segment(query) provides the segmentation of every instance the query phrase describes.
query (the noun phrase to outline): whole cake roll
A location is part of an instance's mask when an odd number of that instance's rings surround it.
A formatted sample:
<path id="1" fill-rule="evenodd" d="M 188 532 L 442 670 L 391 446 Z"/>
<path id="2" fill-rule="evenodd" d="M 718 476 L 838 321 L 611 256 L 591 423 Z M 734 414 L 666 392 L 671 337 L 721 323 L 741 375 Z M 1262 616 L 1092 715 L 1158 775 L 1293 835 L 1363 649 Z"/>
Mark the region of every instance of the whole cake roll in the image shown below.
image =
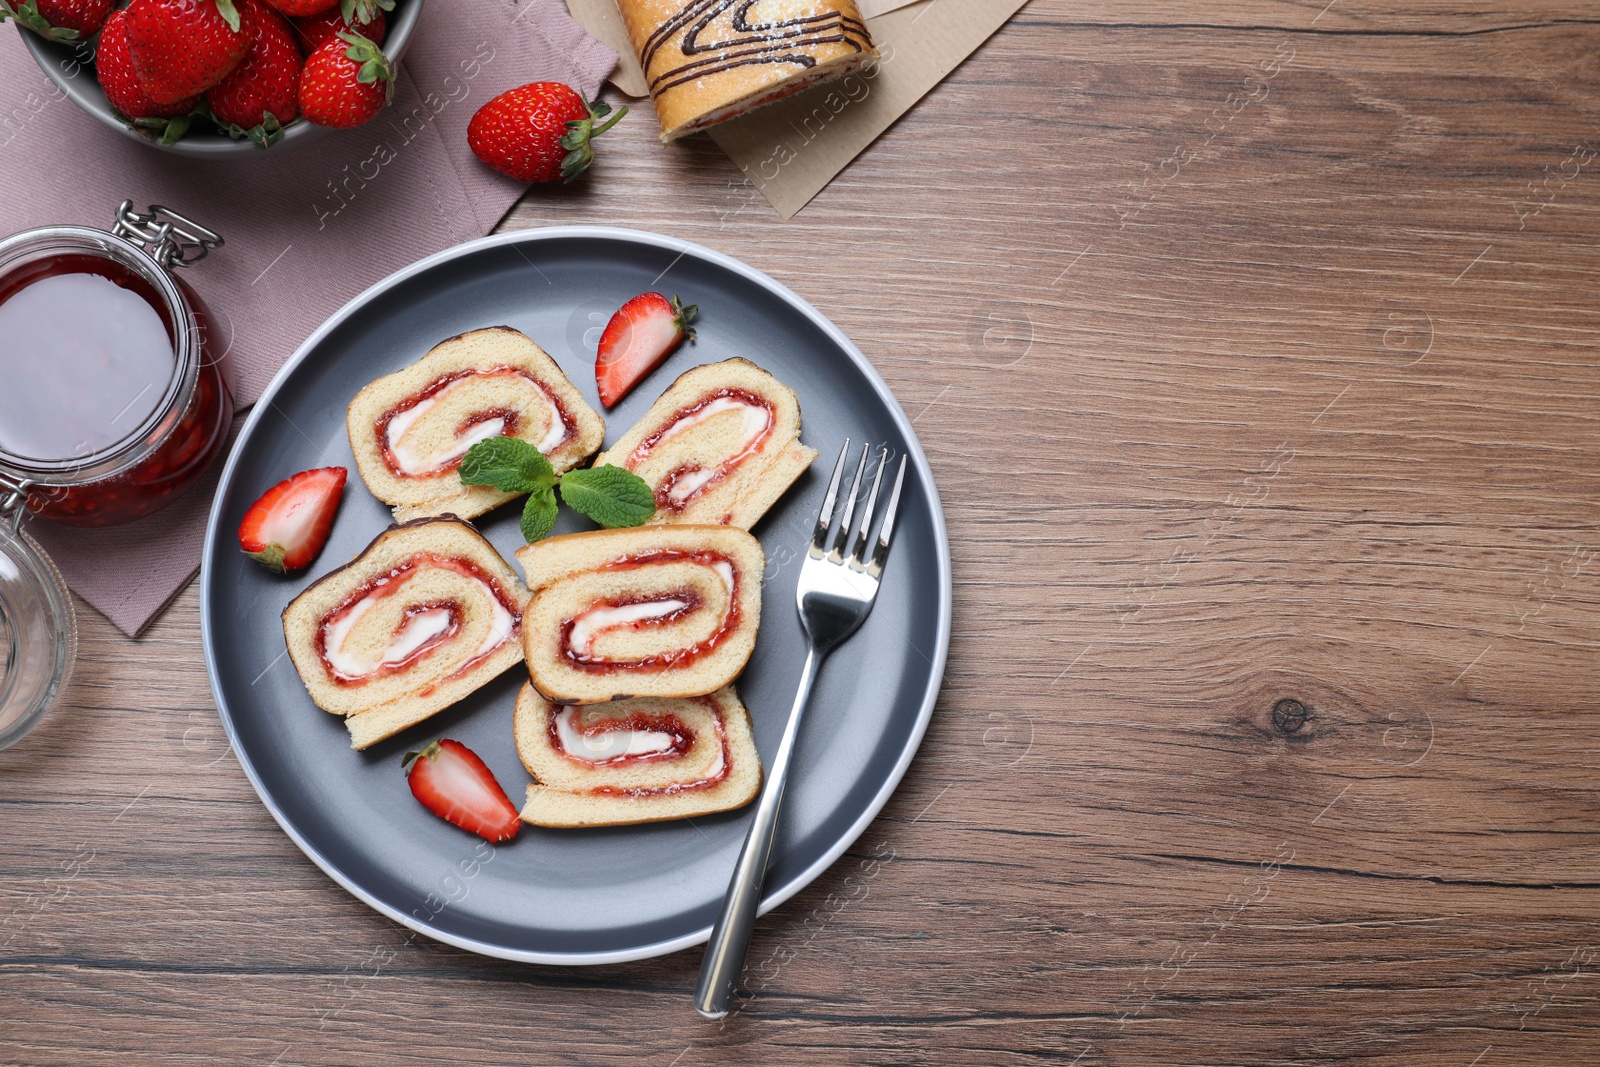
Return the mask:
<path id="1" fill-rule="evenodd" d="M 640 60 L 660 122 L 662 141 L 670 141 L 793 94 L 805 87 L 846 74 L 878 55 L 855 0 L 617 0 L 629 37 Z"/>
<path id="2" fill-rule="evenodd" d="M 468 695 L 521 660 L 520 621 L 530 594 L 511 568 L 470 524 L 453 518 L 417 520 L 385 531 L 351 562 L 314 583 L 291 602 L 282 614 L 289 655 L 316 705 L 344 717 L 355 749 L 362 749 L 423 720 Z"/>
<path id="3" fill-rule="evenodd" d="M 516 553 L 533 594 L 523 615 L 523 647 L 532 683 L 547 698 L 563 704 L 595 704 L 628 696 L 697 697 L 717 691 L 740 674 L 753 649 L 760 618 L 760 590 L 765 555 L 753 536 L 733 527 L 683 525 L 604 530 L 553 537 L 525 546 Z"/>
<path id="4" fill-rule="evenodd" d="M 749 803 L 759 790 L 762 772 L 748 714 L 732 686 L 695 698 L 631 698 L 590 705 L 555 704 L 541 695 L 531 684 L 523 686 L 516 705 L 514 728 L 519 757 L 535 782 L 529 785 L 520 818 L 532 825 L 560 828 L 624 825 L 691 817 L 735 809 Z"/>
<path id="5" fill-rule="evenodd" d="M 577 466 L 601 446 L 605 423 L 547 353 L 520 331 L 502 326 L 476 330 L 447 339 L 410 366 L 367 384 L 347 408 L 347 430 L 359 473 L 373 495 L 393 507 L 397 521 L 446 514 L 470 519 L 512 499 L 513 495 L 485 486 L 462 486 L 456 469 L 472 443 L 496 436 L 513 436 L 529 441 L 545 454 L 558 474 Z"/>
<path id="6" fill-rule="evenodd" d="M 645 480 L 655 492 L 658 510 L 649 522 L 734 525 L 749 530 L 814 460 L 818 452 L 799 443 L 800 409 L 795 393 L 757 365 L 740 357 L 692 369 L 679 377 L 632 428 L 595 461 L 630 470 Z"/>

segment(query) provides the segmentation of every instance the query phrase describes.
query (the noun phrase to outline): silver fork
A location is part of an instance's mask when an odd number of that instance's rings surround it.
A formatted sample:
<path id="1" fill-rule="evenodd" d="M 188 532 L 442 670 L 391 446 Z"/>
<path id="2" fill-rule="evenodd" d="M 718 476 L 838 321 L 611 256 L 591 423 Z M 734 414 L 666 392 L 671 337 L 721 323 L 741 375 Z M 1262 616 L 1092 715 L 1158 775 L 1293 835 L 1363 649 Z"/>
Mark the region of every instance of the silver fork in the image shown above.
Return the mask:
<path id="1" fill-rule="evenodd" d="M 757 912 L 797 734 L 813 686 L 825 656 L 858 629 L 873 607 L 893 530 L 907 463 L 902 456 L 872 553 L 865 556 L 889 449 L 882 449 L 853 543 L 849 538 L 856 500 L 872 446 L 864 446 L 836 533 L 829 534 L 850 442 L 847 437 L 836 463 L 798 580 L 797 607 L 809 647 L 800 683 L 779 747 L 767 773 L 752 824 L 736 864 L 720 916 L 714 925 L 702 964 L 695 996 L 696 1009 L 708 1019 L 724 1018 L 742 969 Z"/>

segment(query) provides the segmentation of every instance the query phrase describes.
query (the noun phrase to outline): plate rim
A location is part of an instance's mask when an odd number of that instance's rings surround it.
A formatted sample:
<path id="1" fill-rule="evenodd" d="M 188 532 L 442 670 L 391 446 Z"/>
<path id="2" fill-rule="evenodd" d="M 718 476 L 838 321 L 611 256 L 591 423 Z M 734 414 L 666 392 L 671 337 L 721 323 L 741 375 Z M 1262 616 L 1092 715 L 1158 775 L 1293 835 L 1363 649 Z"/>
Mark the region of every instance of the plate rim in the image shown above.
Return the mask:
<path id="1" fill-rule="evenodd" d="M 865 832 L 898 788 L 921 745 L 942 687 L 952 627 L 953 601 L 952 563 L 946 524 L 938 491 L 925 453 L 909 419 L 881 375 L 854 343 L 811 303 L 768 274 L 697 242 L 632 228 L 593 224 L 573 224 L 506 231 L 458 244 L 425 257 L 382 278 L 342 305 L 314 330 L 277 371 L 255 401 L 228 454 L 209 509 L 199 577 L 202 644 L 210 689 L 232 751 L 261 803 L 292 842 L 333 881 L 376 912 L 430 938 L 478 954 L 519 962 L 564 966 L 624 963 L 668 954 L 709 941 L 711 925 L 672 938 L 623 949 L 591 952 L 553 952 L 516 949 L 440 930 L 374 897 L 306 840 L 278 808 L 239 741 L 230 710 L 221 690 L 212 629 L 211 577 L 225 490 L 229 487 L 245 441 L 268 410 L 281 386 L 324 339 L 370 300 L 439 265 L 501 246 L 576 238 L 631 242 L 703 258 L 768 290 L 803 315 L 843 351 L 865 377 L 909 445 L 908 454 L 929 495 L 931 517 L 937 552 L 939 610 L 929 680 L 912 730 L 891 771 L 860 815 L 816 861 L 764 895 L 756 914 L 763 915 L 798 894 L 838 860 Z"/>

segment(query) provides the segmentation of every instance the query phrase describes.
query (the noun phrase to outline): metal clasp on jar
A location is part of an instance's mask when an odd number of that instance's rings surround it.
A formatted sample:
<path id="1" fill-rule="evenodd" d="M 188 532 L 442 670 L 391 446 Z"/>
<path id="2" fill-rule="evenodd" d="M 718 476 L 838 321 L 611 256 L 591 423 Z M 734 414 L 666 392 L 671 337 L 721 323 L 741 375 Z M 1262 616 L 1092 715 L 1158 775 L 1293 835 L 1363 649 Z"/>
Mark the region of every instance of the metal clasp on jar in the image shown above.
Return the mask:
<path id="1" fill-rule="evenodd" d="M 34 483 L 26 479 L 11 479 L 0 474 L 0 522 L 9 518 L 13 532 L 20 530 L 22 520 L 27 511 L 28 494 Z"/>
<path id="2" fill-rule="evenodd" d="M 112 232 L 144 250 L 164 268 L 186 267 L 204 258 L 209 251 L 225 244 L 220 235 L 196 222 L 161 205 L 151 205 L 147 212 L 135 212 L 132 199 L 125 199 L 118 207 Z"/>

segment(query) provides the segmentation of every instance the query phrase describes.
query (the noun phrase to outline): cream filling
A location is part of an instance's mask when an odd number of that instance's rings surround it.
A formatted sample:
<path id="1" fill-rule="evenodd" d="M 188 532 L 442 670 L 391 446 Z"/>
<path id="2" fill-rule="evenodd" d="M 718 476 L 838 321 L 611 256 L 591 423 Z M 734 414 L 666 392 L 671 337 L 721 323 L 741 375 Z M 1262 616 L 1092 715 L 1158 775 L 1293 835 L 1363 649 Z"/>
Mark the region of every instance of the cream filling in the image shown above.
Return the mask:
<path id="1" fill-rule="evenodd" d="M 604 631 L 666 616 L 687 607 L 689 602 L 676 598 L 671 598 L 658 601 L 625 605 L 593 607 L 575 618 L 570 632 L 569 645 L 573 652 L 582 657 L 590 656 L 595 638 Z"/>
<path id="2" fill-rule="evenodd" d="M 594 735 L 586 734 L 572 724 L 580 709 L 564 705 L 555 717 L 559 740 L 565 754 L 577 759 L 592 762 L 599 762 L 619 757 L 648 755 L 668 751 L 673 747 L 673 737 L 666 732 L 642 730 L 613 730 Z"/>
<path id="3" fill-rule="evenodd" d="M 421 401 L 390 419 L 385 430 L 386 443 L 401 473 L 418 476 L 432 473 L 460 458 L 477 442 L 503 435 L 505 428 L 505 418 L 499 417 L 476 424 L 454 439 L 451 444 L 430 454 L 421 454 L 404 443 L 404 437 L 415 422 L 441 399 L 471 379 L 463 379 L 446 387 L 438 393 Z M 544 437 L 535 444 L 541 453 L 547 453 L 558 447 L 566 437 L 566 428 L 554 399 L 541 387 L 529 382 L 546 404 L 547 428 Z"/>
<path id="4" fill-rule="evenodd" d="M 752 405 L 731 397 L 719 397 L 699 411 L 679 419 L 662 434 L 651 448 L 651 452 L 673 438 L 718 415 L 737 410 L 741 412 L 740 441 L 733 454 L 719 466 L 688 471 L 677 478 L 668 494 L 669 501 L 680 506 L 694 496 L 722 470 L 735 465 L 749 455 L 757 442 L 761 440 L 771 427 L 774 415 L 772 410 L 763 406 Z M 646 456 L 637 456 L 633 462 L 642 461 Z"/>
<path id="5" fill-rule="evenodd" d="M 366 597 L 347 613 L 327 626 L 325 647 L 328 663 L 342 676 L 353 679 L 364 677 L 386 665 L 402 662 L 429 641 L 448 630 L 450 626 L 450 612 L 442 608 L 425 611 L 409 617 L 384 648 L 362 652 L 345 650 L 344 644 L 361 618 L 377 602 L 373 596 Z"/>
<path id="6" fill-rule="evenodd" d="M 344 644 L 359 621 L 378 600 L 376 590 L 341 617 L 326 625 L 324 647 L 327 661 L 340 676 L 350 680 L 362 678 L 383 667 L 402 662 L 425 644 L 450 628 L 450 612 L 444 608 L 430 609 L 409 617 L 384 648 L 363 653 L 343 648 Z M 511 637 L 516 620 L 488 585 L 475 579 L 469 579 L 482 587 L 491 607 L 491 620 L 487 633 L 468 663 L 486 657 Z"/>
<path id="7" fill-rule="evenodd" d="M 516 619 L 495 594 L 485 583 L 478 583 L 484 587 L 492 606 L 491 622 L 489 629 L 483 641 L 474 654 L 473 661 L 487 656 L 510 638 L 515 627 Z"/>
<path id="8" fill-rule="evenodd" d="M 742 411 L 741 440 L 740 451 L 747 449 L 770 425 L 773 413 L 767 407 L 749 404 L 732 397 L 719 397 L 700 410 L 679 419 L 661 434 L 651 451 L 672 438 L 720 414 L 736 409 Z"/>

